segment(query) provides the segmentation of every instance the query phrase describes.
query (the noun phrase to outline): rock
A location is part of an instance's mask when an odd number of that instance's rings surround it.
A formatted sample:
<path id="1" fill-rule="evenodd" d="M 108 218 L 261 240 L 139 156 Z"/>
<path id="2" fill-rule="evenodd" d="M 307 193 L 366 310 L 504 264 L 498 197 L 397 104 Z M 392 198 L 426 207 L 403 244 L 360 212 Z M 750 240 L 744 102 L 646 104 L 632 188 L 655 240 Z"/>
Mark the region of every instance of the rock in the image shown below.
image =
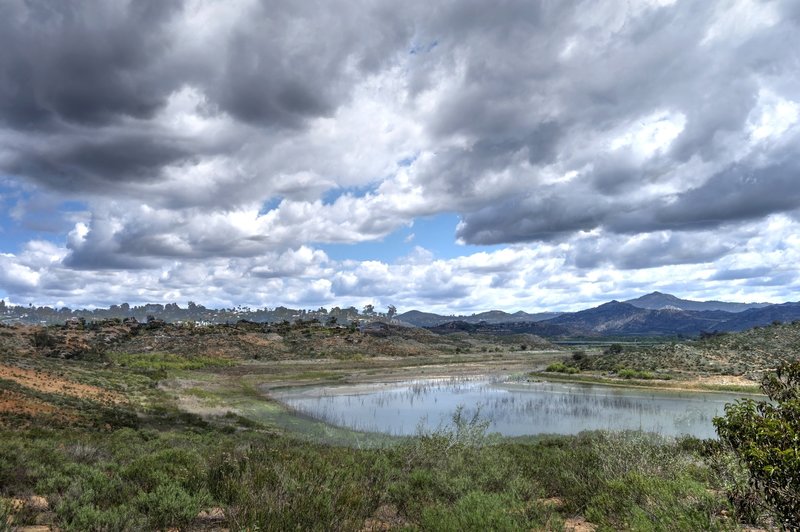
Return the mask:
<path id="1" fill-rule="evenodd" d="M 11 513 L 17 513 L 22 510 L 25 505 L 25 500 L 18 498 L 11 498 L 10 501 L 10 507 Z"/>
<path id="2" fill-rule="evenodd" d="M 374 512 L 373 516 L 365 520 L 361 532 L 373 532 L 386 531 L 397 528 L 403 527 L 409 524 L 398 514 L 397 508 L 392 505 L 382 505 Z"/>
<path id="3" fill-rule="evenodd" d="M 538 499 L 538 502 L 544 506 L 552 508 L 559 509 L 564 506 L 564 500 L 558 497 L 549 497 L 551 498 Z"/>
<path id="4" fill-rule="evenodd" d="M 219 507 L 214 507 L 207 510 L 203 510 L 198 513 L 197 518 L 198 520 L 209 521 L 215 521 L 224 520 L 225 516 L 224 509 Z"/>
<path id="5" fill-rule="evenodd" d="M 595 525 L 587 521 L 582 517 L 575 517 L 564 520 L 564 530 L 567 532 L 593 532 L 597 529 Z"/>
<path id="6" fill-rule="evenodd" d="M 33 510 L 43 512 L 48 511 L 50 507 L 48 502 L 43 496 L 33 495 L 29 497 L 27 503 L 27 507 Z"/>

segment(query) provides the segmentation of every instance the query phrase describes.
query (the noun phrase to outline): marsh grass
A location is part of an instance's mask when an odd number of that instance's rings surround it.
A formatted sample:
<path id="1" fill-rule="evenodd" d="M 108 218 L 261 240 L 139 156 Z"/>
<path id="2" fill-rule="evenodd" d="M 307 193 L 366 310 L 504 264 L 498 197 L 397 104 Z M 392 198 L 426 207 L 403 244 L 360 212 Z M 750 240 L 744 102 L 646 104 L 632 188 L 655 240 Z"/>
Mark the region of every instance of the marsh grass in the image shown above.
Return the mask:
<path id="1" fill-rule="evenodd" d="M 143 353 L 125 354 L 117 353 L 108 356 L 112 361 L 118 365 L 136 370 L 152 371 L 163 370 L 192 370 L 196 369 L 228 367 L 237 364 L 232 360 L 218 357 L 200 356 L 188 357 L 170 353 Z"/>

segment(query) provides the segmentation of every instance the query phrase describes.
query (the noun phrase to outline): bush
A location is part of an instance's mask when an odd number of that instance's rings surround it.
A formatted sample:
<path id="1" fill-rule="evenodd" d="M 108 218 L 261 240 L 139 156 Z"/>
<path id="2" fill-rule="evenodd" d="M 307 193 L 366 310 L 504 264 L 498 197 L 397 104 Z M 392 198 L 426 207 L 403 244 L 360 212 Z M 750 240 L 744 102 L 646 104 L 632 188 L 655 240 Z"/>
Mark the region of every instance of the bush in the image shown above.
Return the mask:
<path id="1" fill-rule="evenodd" d="M 576 374 L 580 372 L 579 368 L 572 366 L 568 366 L 560 362 L 549 364 L 549 366 L 546 369 L 547 372 L 554 372 L 568 374 Z"/>
<path id="2" fill-rule="evenodd" d="M 587 518 L 605 529 L 618 530 L 718 530 L 726 528 L 720 523 L 714 521 L 712 516 L 722 509 L 713 495 L 709 494 L 702 483 L 686 475 L 665 479 L 654 477 L 631 471 L 619 478 L 609 481 L 607 489 L 592 498 L 586 512 Z"/>
<path id="3" fill-rule="evenodd" d="M 783 527 L 790 530 L 800 528 L 800 444 L 797 439 L 800 432 L 800 362 L 795 362 L 780 367 L 775 374 L 765 376 L 761 388 L 771 401 L 757 401 L 745 399 L 726 405 L 725 415 L 714 419 L 714 424 L 721 439 L 731 447 L 733 451 L 750 472 L 751 482 L 756 489 L 763 491 L 765 498 L 773 507 Z"/>
<path id="4" fill-rule="evenodd" d="M 612 343 L 609 347 L 604 350 L 604 354 L 611 355 L 617 355 L 622 353 L 624 349 L 622 345 L 617 343 L 613 344 Z"/>
<path id="5" fill-rule="evenodd" d="M 617 372 L 618 377 L 626 379 L 639 379 L 650 380 L 656 378 L 654 374 L 650 372 L 646 371 L 635 370 L 629 369 L 622 369 Z"/>
<path id="6" fill-rule="evenodd" d="M 158 529 L 163 529 L 169 527 L 174 527 L 188 524 L 209 501 L 210 499 L 204 491 L 194 494 L 189 493 L 179 484 L 175 482 L 164 482 L 155 487 L 153 491 L 142 493 L 133 501 L 143 515 L 147 516 L 151 526 Z"/>
<path id="7" fill-rule="evenodd" d="M 477 530 L 512 531 L 526 529 L 526 521 L 521 513 L 513 514 L 508 511 L 508 507 L 519 503 L 501 495 L 473 491 L 461 498 L 453 505 L 447 505 L 439 504 L 425 509 L 422 514 L 421 525 L 423 530 L 436 530 L 458 532 L 466 530 Z"/>

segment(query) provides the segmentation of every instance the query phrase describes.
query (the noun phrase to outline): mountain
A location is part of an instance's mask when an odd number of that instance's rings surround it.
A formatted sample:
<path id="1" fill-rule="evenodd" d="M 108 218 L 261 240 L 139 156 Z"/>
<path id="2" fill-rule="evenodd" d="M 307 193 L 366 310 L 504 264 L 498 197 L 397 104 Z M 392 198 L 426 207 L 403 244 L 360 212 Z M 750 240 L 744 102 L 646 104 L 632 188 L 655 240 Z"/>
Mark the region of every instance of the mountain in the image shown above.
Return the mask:
<path id="1" fill-rule="evenodd" d="M 772 305 L 735 312 L 720 310 L 682 310 L 673 304 L 659 309 L 640 308 L 627 302 L 612 301 L 591 309 L 565 314 L 540 323 L 560 326 L 587 334 L 616 335 L 674 335 L 678 334 L 694 336 L 704 332 L 736 332 L 777 322 L 787 323 L 800 319 L 800 302 Z"/>
<path id="2" fill-rule="evenodd" d="M 668 308 L 676 308 L 681 310 L 694 311 L 720 310 L 733 313 L 742 312 L 754 308 L 761 308 L 771 305 L 768 303 L 740 303 L 716 301 L 697 301 L 682 299 L 670 294 L 655 291 L 637 298 L 623 302 L 639 308 L 657 310 Z"/>
<path id="3" fill-rule="evenodd" d="M 628 303 L 613 301 L 591 309 L 567 314 L 548 320 L 543 323 L 565 327 L 578 331 L 589 333 L 609 335 L 671 335 L 675 334 L 696 335 L 705 331 L 718 330 L 720 324 L 730 318 L 733 314 L 722 311 L 697 312 L 680 310 L 674 307 L 658 310 L 640 308 Z"/>
<path id="4" fill-rule="evenodd" d="M 787 302 L 789 303 L 771 305 L 761 308 L 750 309 L 736 314 L 725 322 L 716 330 L 728 332 L 733 332 L 746 330 L 756 326 L 762 326 L 771 324 L 775 322 L 790 323 L 800 320 L 800 302 Z"/>
<path id="5" fill-rule="evenodd" d="M 401 322 L 421 327 L 433 327 L 447 323 L 457 321 L 474 324 L 483 322 L 490 323 L 540 322 L 560 315 L 563 313 L 557 312 L 527 313 L 522 311 L 518 311 L 512 314 L 503 311 L 493 310 L 467 316 L 445 316 L 432 313 L 428 313 L 415 310 L 396 315 L 395 318 Z"/>

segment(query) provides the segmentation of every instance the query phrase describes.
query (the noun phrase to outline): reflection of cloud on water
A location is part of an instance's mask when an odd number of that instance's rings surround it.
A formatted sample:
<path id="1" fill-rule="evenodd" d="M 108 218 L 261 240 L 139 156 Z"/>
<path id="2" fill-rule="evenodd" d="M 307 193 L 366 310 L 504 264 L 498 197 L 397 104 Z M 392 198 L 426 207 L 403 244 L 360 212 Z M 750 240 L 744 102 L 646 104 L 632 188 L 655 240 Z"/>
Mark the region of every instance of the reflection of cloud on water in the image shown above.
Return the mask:
<path id="1" fill-rule="evenodd" d="M 282 393 L 276 397 L 299 412 L 332 424 L 365 431 L 377 431 L 395 434 L 412 434 L 421 422 L 427 429 L 435 429 L 440 423 L 449 421 L 457 406 L 464 405 L 464 414 L 471 416 L 479 407 L 483 418 L 491 421 L 490 431 L 511 435 L 550 433 L 574 434 L 584 430 L 641 430 L 658 432 L 665 435 L 693 434 L 699 437 L 714 437 L 711 419 L 721 413 L 724 402 L 718 397 L 711 401 L 699 394 L 678 395 L 638 390 L 613 389 L 600 387 L 542 383 L 532 386 L 507 386 L 485 378 L 448 378 L 450 379 L 419 380 L 393 384 L 317 389 L 317 395 L 310 388 Z"/>

